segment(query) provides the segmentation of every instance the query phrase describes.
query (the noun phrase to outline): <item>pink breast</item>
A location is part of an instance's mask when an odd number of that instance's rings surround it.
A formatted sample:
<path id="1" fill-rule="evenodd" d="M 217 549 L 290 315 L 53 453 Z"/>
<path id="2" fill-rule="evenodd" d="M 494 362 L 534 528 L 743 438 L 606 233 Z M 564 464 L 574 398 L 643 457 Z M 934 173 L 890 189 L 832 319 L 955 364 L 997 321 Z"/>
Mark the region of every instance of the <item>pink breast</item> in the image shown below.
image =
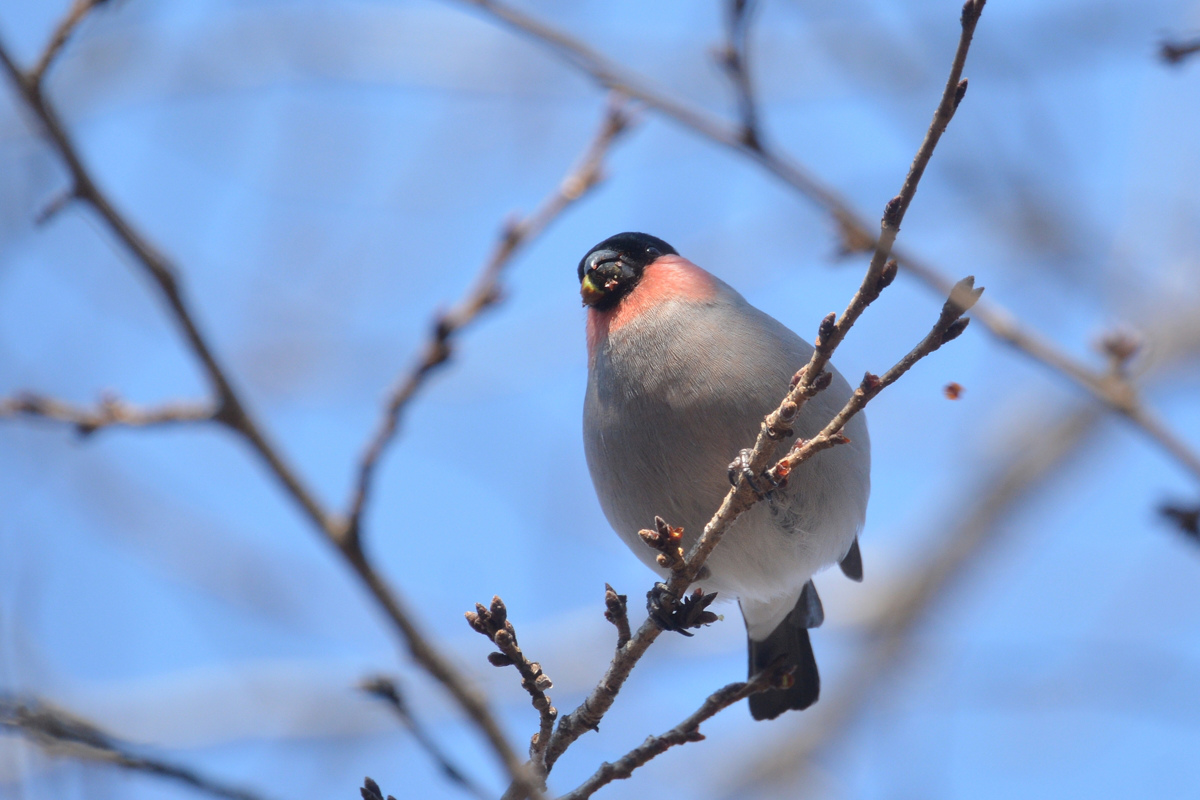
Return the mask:
<path id="1" fill-rule="evenodd" d="M 640 280 L 633 290 L 622 299 L 615 307 L 601 312 L 589 307 L 587 319 L 587 341 L 589 357 L 610 333 L 669 299 L 702 302 L 713 297 L 717 290 L 717 285 L 712 275 L 681 256 L 667 255 L 659 258 L 646 267 Z"/>

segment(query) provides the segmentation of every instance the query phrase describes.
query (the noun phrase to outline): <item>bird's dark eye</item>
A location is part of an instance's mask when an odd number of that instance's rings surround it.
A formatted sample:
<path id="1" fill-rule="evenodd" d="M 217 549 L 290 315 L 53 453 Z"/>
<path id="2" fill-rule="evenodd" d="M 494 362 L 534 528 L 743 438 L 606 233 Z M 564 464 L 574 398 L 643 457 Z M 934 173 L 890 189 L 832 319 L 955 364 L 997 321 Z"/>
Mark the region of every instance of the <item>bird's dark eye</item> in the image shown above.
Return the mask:
<path id="1" fill-rule="evenodd" d="M 655 247 L 652 246 L 647 248 L 646 252 L 650 255 L 657 257 L 661 255 L 661 252 Z"/>

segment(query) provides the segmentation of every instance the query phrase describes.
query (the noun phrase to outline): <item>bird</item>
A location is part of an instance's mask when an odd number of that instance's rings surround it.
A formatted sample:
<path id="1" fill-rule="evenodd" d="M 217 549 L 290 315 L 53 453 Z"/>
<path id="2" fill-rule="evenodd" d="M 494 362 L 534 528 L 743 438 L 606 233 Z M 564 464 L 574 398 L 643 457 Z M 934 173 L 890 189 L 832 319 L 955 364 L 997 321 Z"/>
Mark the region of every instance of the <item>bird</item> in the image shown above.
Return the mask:
<path id="1" fill-rule="evenodd" d="M 641 560 L 665 578 L 667 571 L 639 535 L 657 517 L 683 529 L 684 552 L 697 540 L 738 474 L 736 457 L 756 439 L 764 416 L 782 401 L 797 370 L 808 362 L 814 347 L 778 321 L 752 305 L 726 283 L 685 258 L 663 240 L 645 233 L 625 232 L 607 238 L 589 250 L 577 266 L 580 291 L 585 307 L 588 375 L 583 418 L 585 457 L 602 510 L 611 526 Z M 836 562 L 851 580 L 863 579 L 858 537 L 864 524 L 870 485 L 870 448 L 866 421 L 860 412 L 842 430 L 849 441 L 796 466 L 782 487 L 761 486 L 766 496 L 736 519 L 700 571 L 695 586 L 737 599 L 746 625 L 750 677 L 775 662 L 792 669 L 792 680 L 748 698 L 754 719 L 774 719 L 787 710 L 808 708 L 819 698 L 820 680 L 808 630 L 822 623 L 824 612 L 812 578 L 817 571 Z M 831 385 L 804 404 L 785 443 L 817 434 L 852 395 L 848 382 L 830 365 Z"/>

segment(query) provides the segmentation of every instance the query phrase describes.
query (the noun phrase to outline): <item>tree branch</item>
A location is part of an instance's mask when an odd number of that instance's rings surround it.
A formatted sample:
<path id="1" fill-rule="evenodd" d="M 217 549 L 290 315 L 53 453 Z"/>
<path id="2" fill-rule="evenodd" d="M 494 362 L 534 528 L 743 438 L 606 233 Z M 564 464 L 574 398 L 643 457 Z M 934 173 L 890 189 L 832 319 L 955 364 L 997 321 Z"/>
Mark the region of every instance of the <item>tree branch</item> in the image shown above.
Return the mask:
<path id="1" fill-rule="evenodd" d="M 959 81 L 976 22 L 984 4 L 971 0 L 964 8 L 961 37 L 947 84 L 928 132 L 907 175 L 900 194 L 888 202 L 881 225 L 890 239 L 880 244 L 860 286 L 840 320 L 825 318 L 812 359 L 797 375 L 796 384 L 776 410 L 767 415 L 752 450 L 749 465 L 754 474 L 762 474 L 770 464 L 787 427 L 807 399 L 829 385 L 829 376 L 824 370 L 832 354 L 861 313 L 889 283 L 894 270 L 885 258 L 932 152 L 962 96 Z M 549 772 L 557 758 L 585 731 L 594 730 L 614 701 L 628 675 L 662 630 L 658 623 L 648 618 L 629 642 L 616 653 L 602 679 L 578 708 L 561 718 L 545 754 L 545 772 Z M 746 481 L 740 481 L 728 493 L 687 555 L 685 563 L 671 565 L 672 575 L 664 590 L 669 596 L 680 597 L 695 580 L 705 560 L 737 517 L 761 498 Z M 978 295 L 968 281 L 956 285 L 931 333 L 888 374 L 894 381 L 914 362 L 959 334 L 965 326 L 957 321 Z M 872 394 L 860 389 L 847 405 L 857 404 L 857 408 L 839 414 L 836 431 L 878 393 L 879 386 Z"/>
<path id="2" fill-rule="evenodd" d="M 531 794 L 540 795 L 482 696 L 431 643 L 417 625 L 413 614 L 376 571 L 363 552 L 356 537 L 347 540 L 342 523 L 327 511 L 271 442 L 270 443 L 234 389 L 231 379 L 201 332 L 177 278 L 175 267 L 148 242 L 114 206 L 97 186 L 52 105 L 39 90 L 38 84 L 18 67 L 5 47 L 0 43 L 0 64 L 7 71 L 28 107 L 36 114 L 49 140 L 71 174 L 74 196 L 92 206 L 155 284 L 194 355 L 202 364 L 215 399 L 214 417 L 245 440 L 321 534 L 341 554 L 379 604 L 407 646 L 411 657 L 446 688 L 482 732 L 515 785 L 527 787 Z"/>
<path id="3" fill-rule="evenodd" d="M 909 651 L 921 623 L 966 577 L 972 565 L 1006 536 L 1005 521 L 1044 485 L 1044 480 L 1094 436 L 1104 418 L 1099 405 L 1089 404 L 1050 416 L 1040 407 L 1031 408 L 1003 439 L 1011 441 L 1011 455 L 996 461 L 976 483 L 980 490 L 957 493 L 970 501 L 963 507 L 953 508 L 941 523 L 926 527 L 948 531 L 939 550 L 877 604 L 882 616 L 867 626 L 866 650 L 813 711 L 814 716 L 797 736 L 774 742 L 770 752 L 741 772 L 747 777 L 728 790 L 727 797 L 742 797 L 750 784 L 790 781 L 812 761 L 817 752 L 849 727 L 875 698 L 885 677 L 894 673 Z M 1146 377 L 1159 381 L 1172 365 L 1194 356 L 1200 346 L 1200 330 L 1191 314 L 1157 324 L 1147 337 L 1162 344 L 1152 349 L 1142 367 Z M 1134 354 L 1129 348 L 1121 348 L 1123 360 Z"/>
<path id="4" fill-rule="evenodd" d="M 748 785 L 789 781 L 808 764 L 819 749 L 849 727 L 876 694 L 885 676 L 894 674 L 911 647 L 911 640 L 921 621 L 962 580 L 970 565 L 1005 532 L 1001 522 L 1031 493 L 1042 485 L 1042 478 L 1073 452 L 1102 419 L 1098 407 L 1088 406 L 1062 415 L 1059 419 L 1033 421 L 1010 462 L 998 468 L 993 476 L 981 482 L 983 488 L 970 508 L 956 510 L 945 543 L 924 565 L 879 603 L 884 615 L 869 627 L 866 650 L 839 679 L 837 691 L 817 704 L 814 717 L 800 734 L 774 744 L 769 753 L 743 770 L 746 779 L 729 789 L 727 797 L 742 797 Z"/>
<path id="5" fill-rule="evenodd" d="M 473 7 L 495 21 L 538 42 L 606 88 L 621 91 L 711 142 L 737 151 L 827 212 L 835 221 L 847 252 L 878 250 L 879 239 L 868 224 L 835 190 L 821 182 L 807 167 L 759 142 L 757 148 L 746 143 L 742 129 L 655 88 L 650 81 L 617 65 L 577 39 L 497 0 L 456 0 L 459 4 Z M 979 304 L 971 315 L 995 338 L 1065 377 L 1122 416 L 1174 458 L 1184 468 L 1200 481 L 1200 457 L 1190 448 L 1164 434 L 1164 429 L 1145 420 L 1154 418 L 1150 412 L 1131 412 L 1130 401 L 1138 398 L 1129 382 L 1116 383 L 1086 364 L 1077 361 L 1026 326 L 1021 325 L 1010 311 L 992 302 Z M 931 266 L 904 250 L 887 247 L 902 269 L 941 295 L 949 292 L 954 283 Z"/>
<path id="6" fill-rule="evenodd" d="M 492 797 L 491 793 L 474 781 L 466 772 L 455 765 L 415 716 L 393 679 L 380 675 L 363 680 L 358 686 L 361 690 L 387 703 L 418 744 L 440 768 L 445 777 L 465 791 L 482 800 L 487 800 Z"/>
<path id="7" fill-rule="evenodd" d="M 28 78 L 31 85 L 40 90 L 46 73 L 68 40 L 92 9 L 106 2 L 106 0 L 75 0 L 71 8 L 56 27 L 34 67 L 29 71 Z"/>
<path id="8" fill-rule="evenodd" d="M 81 436 L 87 436 L 103 428 L 115 426 L 134 427 L 149 427 L 185 423 L 211 421 L 217 412 L 211 404 L 200 402 L 176 402 L 153 407 L 140 407 L 129 404 L 114 395 L 105 395 L 94 408 L 76 406 L 54 398 L 33 393 L 21 393 L 12 397 L 0 399 L 0 417 L 32 416 L 72 425 Z"/>
<path id="9" fill-rule="evenodd" d="M 357 538 L 379 460 L 397 432 L 401 415 L 430 372 L 450 359 L 455 337 L 481 314 L 496 304 L 501 298 L 500 280 L 504 271 L 521 248 L 545 231 L 562 213 L 592 190 L 603 178 L 603 165 L 609 150 L 631 123 L 624 98 L 614 95 L 610 100 L 601 124 L 577 165 L 565 176 L 559 187 L 546 198 L 535 212 L 506 226 L 493 252 L 482 268 L 472 289 L 456 306 L 436 316 L 429 338 L 415 367 L 397 382 L 388 399 L 384 413 L 360 460 L 357 480 L 349 505 L 344 535 L 349 539 Z"/>
<path id="10" fill-rule="evenodd" d="M 778 685 L 781 675 L 776 671 L 766 669 L 746 682 L 729 684 L 710 695 L 696 711 L 670 730 L 657 736 L 650 736 L 641 744 L 613 763 L 604 762 L 590 778 L 574 790 L 560 797 L 559 800 L 585 800 L 599 789 L 615 780 L 628 779 L 634 771 L 673 746 L 699 741 L 705 738 L 699 729 L 700 725 L 721 711 L 753 694 Z"/>
<path id="11" fill-rule="evenodd" d="M 129 770 L 149 774 L 187 785 L 201 792 L 230 800 L 262 800 L 257 793 L 212 779 L 193 770 L 158 759 L 137 755 L 130 747 L 90 722 L 37 699 L 0 696 L 0 726 L 14 730 L 26 736 L 52 755 L 106 763 Z"/>
<path id="12" fill-rule="evenodd" d="M 235 392 L 227 373 L 203 335 L 176 276 L 176 268 L 148 242 L 117 210 L 95 183 L 79 156 L 57 113 L 31 77 L 19 69 L 4 46 L 0 44 L 0 63 L 9 74 L 27 105 L 36 115 L 48 139 L 70 172 L 74 196 L 90 205 L 101 217 L 115 236 L 129 251 L 155 284 L 193 353 L 202 365 L 216 401 L 217 410 L 213 418 L 241 435 L 264 461 L 272 473 L 315 525 L 325 531 L 332 531 L 335 524 L 315 497 L 267 438 Z"/>
<path id="13" fill-rule="evenodd" d="M 605 605 L 606 604 L 605 618 L 615 626 L 618 634 L 616 648 L 619 652 L 628 642 L 632 636 L 627 611 L 627 596 L 618 594 L 610 585 L 606 583 Z"/>
<path id="14" fill-rule="evenodd" d="M 489 653 L 488 660 L 495 667 L 515 666 L 522 679 L 521 685 L 531 696 L 532 704 L 539 713 L 539 731 L 531 738 L 530 758 L 536 769 L 540 765 L 558 713 L 546 692 L 553 684 L 537 662 L 531 662 L 523 653 L 518 645 L 514 627 L 507 617 L 507 609 L 500 597 L 494 596 L 489 608 L 477 603 L 475 612 L 467 612 L 465 616 L 472 629 L 488 638 L 495 644 L 499 652 Z M 544 772 L 539 772 L 539 778 L 544 778 Z"/>
<path id="15" fill-rule="evenodd" d="M 965 329 L 969 320 L 961 317 L 973 305 L 983 291 L 982 287 L 975 289 L 973 276 L 959 282 L 945 303 L 939 318 L 925 338 L 881 377 L 867 373 L 846 404 L 816 436 L 808 440 L 798 439 L 788 453 L 768 471 L 769 480 L 776 483 L 787 479 L 788 474 L 799 464 L 821 451 L 849 441 L 842 432 L 845 425 L 884 389 L 891 385 L 919 361 L 959 336 Z M 802 381 L 796 390 L 802 390 Z"/>
<path id="16" fill-rule="evenodd" d="M 750 20 L 754 10 L 755 0 L 728 0 L 725 13 L 726 41 L 717 53 L 718 61 L 727 73 L 734 88 L 741 124 L 741 138 L 748 148 L 757 150 L 762 148 L 759 112 L 749 68 L 748 41 L 750 30 Z"/>

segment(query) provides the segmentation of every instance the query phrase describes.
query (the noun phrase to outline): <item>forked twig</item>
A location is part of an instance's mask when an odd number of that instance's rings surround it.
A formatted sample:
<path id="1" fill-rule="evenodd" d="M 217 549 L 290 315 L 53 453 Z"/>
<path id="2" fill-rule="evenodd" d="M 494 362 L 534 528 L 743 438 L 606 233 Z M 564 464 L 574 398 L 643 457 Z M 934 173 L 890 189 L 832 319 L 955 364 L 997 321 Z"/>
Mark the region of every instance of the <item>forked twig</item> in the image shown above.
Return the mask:
<path id="1" fill-rule="evenodd" d="M 415 366 L 399 379 L 389 396 L 382 417 L 359 462 L 356 482 L 349 505 L 344 534 L 350 541 L 357 538 L 379 460 L 396 434 L 401 415 L 430 372 L 450 359 L 455 337 L 484 312 L 496 304 L 501 296 L 500 279 L 505 269 L 523 246 L 538 236 L 564 212 L 601 182 L 604 162 L 611 147 L 631 123 L 625 99 L 615 95 L 610 101 L 598 130 L 578 163 L 535 212 L 506 226 L 493 252 L 483 266 L 472 288 L 462 300 L 448 311 L 437 315 L 431 328 L 431 333 Z"/>
<path id="2" fill-rule="evenodd" d="M 799 410 L 804 401 L 829 384 L 824 370 L 832 353 L 863 310 L 886 286 L 894 272 L 887 258 L 887 252 L 937 142 L 962 97 L 961 73 L 983 2 L 971 1 L 964 8 L 962 30 L 949 78 L 928 133 L 908 173 L 900 194 L 888 203 L 883 217 L 881 243 L 858 291 L 839 320 L 828 317 L 822 324 L 822 334 L 811 360 L 798 374 L 796 385 L 774 412 L 767 416 L 749 458 L 750 470 L 761 475 L 771 464 L 782 437 L 780 430 Z M 615 699 L 630 672 L 663 629 L 649 618 L 615 655 L 602 679 L 578 708 L 560 719 L 545 755 L 545 765 L 534 765 L 548 774 L 556 760 L 584 732 L 595 729 Z M 723 502 L 681 564 L 671 560 L 672 575 L 665 589 L 672 596 L 681 597 L 697 576 L 704 562 L 734 520 L 760 499 L 746 481 L 741 481 L 726 494 Z M 953 291 L 931 333 L 887 374 L 895 379 L 914 363 L 962 331 L 961 314 L 972 305 L 977 294 L 966 281 Z M 837 421 L 837 431 L 878 392 L 861 391 L 851 398 Z"/>
<path id="3" fill-rule="evenodd" d="M 352 501 L 351 526 L 329 513 L 274 444 L 270 442 L 234 387 L 232 379 L 204 335 L 177 276 L 177 270 L 117 209 L 98 187 L 56 111 L 41 90 L 41 78 L 73 30 L 96 3 L 79 0 L 59 27 L 36 67 L 22 72 L 5 47 L 0 43 L 0 66 L 8 73 L 27 106 L 35 113 L 47 138 L 70 172 L 71 188 L 67 196 L 82 200 L 93 208 L 151 278 L 166 303 L 187 344 L 202 366 L 213 396 L 211 418 L 242 436 L 326 540 L 333 544 L 385 612 L 414 659 L 449 692 L 486 737 L 514 783 L 536 797 L 541 795 L 479 692 L 430 642 L 399 595 L 383 580 L 361 548 L 359 530 L 362 500 Z M 492 262 L 497 273 L 521 244 L 539 232 L 599 179 L 601 161 L 611 141 L 625 124 L 625 116 L 610 110 L 607 125 L 613 129 L 608 138 L 588 152 L 593 156 L 579 178 L 575 172 L 559 191 L 560 200 L 551 204 L 506 238 Z M 484 286 L 475 299 L 481 307 L 495 301 L 485 284 L 495 278 L 485 271 Z M 479 311 L 470 309 L 470 301 L 460 309 L 459 328 Z M 367 483 L 376 455 L 359 476 L 364 488 Z M 379 450 L 393 434 L 389 430 L 382 438 Z M 78 414 L 68 414 L 74 422 Z"/>

